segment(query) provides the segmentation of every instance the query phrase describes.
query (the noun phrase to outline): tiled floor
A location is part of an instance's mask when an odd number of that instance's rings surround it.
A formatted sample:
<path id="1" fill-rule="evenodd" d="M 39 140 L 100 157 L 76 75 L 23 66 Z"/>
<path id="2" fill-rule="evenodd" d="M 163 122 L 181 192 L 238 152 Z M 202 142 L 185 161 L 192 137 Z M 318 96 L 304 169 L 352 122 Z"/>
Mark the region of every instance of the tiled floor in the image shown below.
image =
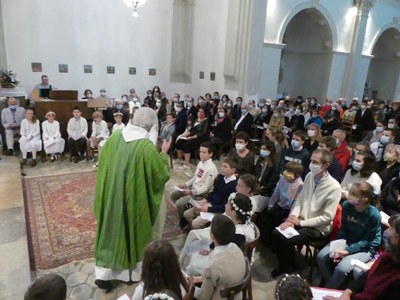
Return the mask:
<path id="1" fill-rule="evenodd" d="M 110 294 L 105 294 L 94 285 L 93 260 L 75 262 L 50 270 L 29 273 L 29 262 L 25 224 L 19 162 L 16 157 L 8 157 L 2 156 L 3 160 L 0 161 L 0 291 L 0 300 L 7 299 L 22 299 L 30 280 L 49 272 L 57 273 L 65 278 L 68 286 L 68 299 L 92 299 L 101 300 L 115 299 L 124 294 L 132 296 L 136 285 L 119 284 Z M 275 282 L 271 279 L 269 274 L 276 263 L 274 256 L 268 251 L 259 247 L 256 251 L 252 268 L 253 280 L 253 296 L 254 300 L 263 299 L 274 299 Z M 82 161 L 77 164 L 70 163 L 67 159 L 63 161 L 40 163 L 34 168 L 28 166 L 23 168 L 22 172 L 27 176 L 37 176 L 93 170 L 93 162 Z M 171 179 L 166 188 L 167 195 L 174 185 L 181 183 L 189 179 L 188 174 L 173 168 Z M 179 254 L 185 240 L 181 238 L 173 241 L 174 247 Z"/>

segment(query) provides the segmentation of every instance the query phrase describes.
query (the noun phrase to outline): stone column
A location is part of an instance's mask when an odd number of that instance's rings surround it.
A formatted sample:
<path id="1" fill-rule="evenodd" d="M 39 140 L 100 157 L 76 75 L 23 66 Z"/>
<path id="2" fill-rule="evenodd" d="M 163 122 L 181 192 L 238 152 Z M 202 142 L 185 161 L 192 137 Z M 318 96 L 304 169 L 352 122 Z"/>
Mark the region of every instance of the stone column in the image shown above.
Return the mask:
<path id="1" fill-rule="evenodd" d="M 6 51 L 4 34 L 3 23 L 2 5 L 0 0 L 0 68 L 7 69 L 7 60 Z"/>
<path id="2" fill-rule="evenodd" d="M 282 50 L 285 48 L 286 44 L 270 43 L 264 43 L 262 61 L 261 67 L 261 72 L 260 87 L 259 94 L 261 98 L 269 98 L 273 99 L 276 97 L 279 83 L 280 63 L 282 54 Z"/>
<path id="3" fill-rule="evenodd" d="M 263 45 L 267 4 L 267 0 L 229 0 L 228 15 L 225 49 L 224 74 L 225 80 L 225 89 L 238 90 L 238 94 L 245 97 L 257 95 L 260 87 L 260 78 L 263 53 Z"/>
<path id="4" fill-rule="evenodd" d="M 359 90 L 363 90 L 363 88 L 359 88 L 355 86 L 357 83 L 357 77 L 365 75 L 365 79 L 367 74 L 360 74 L 360 67 L 365 36 L 368 17 L 370 11 L 375 4 L 377 0 L 355 0 L 355 4 L 357 7 L 357 13 L 354 20 L 354 24 L 352 40 L 351 49 L 346 66 L 342 84 L 341 95 L 349 99 L 356 97 L 362 98 L 362 94 L 359 94 Z"/>

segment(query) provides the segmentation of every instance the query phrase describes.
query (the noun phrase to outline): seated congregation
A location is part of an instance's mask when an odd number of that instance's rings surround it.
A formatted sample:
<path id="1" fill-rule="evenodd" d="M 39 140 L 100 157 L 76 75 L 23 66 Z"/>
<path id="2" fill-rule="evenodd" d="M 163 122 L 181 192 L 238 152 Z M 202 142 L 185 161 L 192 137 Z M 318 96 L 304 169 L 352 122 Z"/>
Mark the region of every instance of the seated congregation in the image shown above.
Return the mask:
<path id="1" fill-rule="evenodd" d="M 246 102 L 239 96 L 234 103 L 226 94 L 220 98 L 218 92 L 198 97 L 197 104 L 188 94 L 182 100 L 177 92 L 170 100 L 156 86 L 142 102 L 136 94 L 126 97 L 114 107 L 93 112 L 91 123 L 81 116 L 79 108 L 74 109 L 67 127 L 67 143 L 73 161 L 77 163 L 86 155 L 94 160 L 111 134 L 129 124 L 131 118 L 141 105 L 155 110 L 159 118 L 158 147 L 166 140 L 171 140 L 171 166 L 182 172 L 195 171 L 189 180 L 179 184 L 166 200 L 178 211 L 180 228 L 188 234 L 183 248 L 178 258 L 169 242 L 161 240 L 152 241 L 144 251 L 141 280 L 131 299 L 225 299 L 225 289 L 240 284 L 247 280 L 237 292 L 236 299 L 240 299 L 242 290 L 251 295 L 250 259 L 256 243 L 270 248 L 278 263 L 270 276 L 277 279 L 276 299 L 313 299 L 310 287 L 302 277 L 318 268 L 322 278 L 321 287 L 344 290 L 340 299 L 400 299 L 400 168 L 400 147 L 399 143 L 400 103 L 353 99 L 348 108 L 346 99 L 328 100 L 322 105 L 314 98 L 286 98 L 277 100 L 261 99 L 258 105 L 252 100 Z M 32 108 L 21 109 L 11 97 L 2 119 L 6 129 L 8 152 L 13 152 L 14 137 L 18 132 L 23 166 L 27 163 L 27 153 L 32 152 L 31 166 L 35 166 L 37 152 L 43 149 L 52 162 L 64 152 L 64 142 L 54 113 L 48 112 L 41 130 Z M 304 252 L 307 248 L 309 269 L 298 259 Z M 220 159 L 220 169 L 216 166 L 214 158 Z M 129 118 L 123 122 L 123 118 L 128 112 Z M 196 166 L 192 165 L 193 159 L 198 161 Z"/>

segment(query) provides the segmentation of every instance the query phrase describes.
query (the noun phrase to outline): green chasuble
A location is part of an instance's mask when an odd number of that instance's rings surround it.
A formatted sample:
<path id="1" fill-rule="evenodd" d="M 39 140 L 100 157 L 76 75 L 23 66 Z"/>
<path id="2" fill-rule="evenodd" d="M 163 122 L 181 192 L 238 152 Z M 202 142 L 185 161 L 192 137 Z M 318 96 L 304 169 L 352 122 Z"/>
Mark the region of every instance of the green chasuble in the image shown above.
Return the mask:
<path id="1" fill-rule="evenodd" d="M 160 154 L 154 144 L 149 139 L 140 139 L 129 142 L 125 141 L 121 129 L 112 134 L 105 144 L 100 157 L 95 190 L 94 209 L 97 222 L 95 253 L 96 266 L 117 270 L 135 269 L 138 261 L 142 261 L 144 248 L 152 239 L 152 227 L 156 220 L 163 197 L 164 187 L 169 178 L 168 158 L 166 154 Z"/>

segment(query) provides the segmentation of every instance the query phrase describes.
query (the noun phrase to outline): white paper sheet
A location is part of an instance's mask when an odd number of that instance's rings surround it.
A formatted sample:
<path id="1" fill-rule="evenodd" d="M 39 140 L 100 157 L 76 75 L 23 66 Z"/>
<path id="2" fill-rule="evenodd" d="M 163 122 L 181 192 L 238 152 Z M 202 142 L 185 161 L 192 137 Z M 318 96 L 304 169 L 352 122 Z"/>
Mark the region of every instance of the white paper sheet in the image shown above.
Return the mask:
<path id="1" fill-rule="evenodd" d="M 313 296 L 313 300 L 323 300 L 324 295 L 325 296 L 329 296 L 338 297 L 342 294 L 342 291 L 336 290 L 325 289 L 319 288 L 311 287 L 311 289 Z"/>
<path id="2" fill-rule="evenodd" d="M 181 191 L 182 193 L 183 189 L 177 186 L 174 186 L 174 190 Z"/>
<path id="3" fill-rule="evenodd" d="M 330 242 L 330 249 L 329 253 L 331 258 L 333 258 L 335 254 L 336 251 L 340 251 L 345 250 L 346 246 L 347 246 L 346 241 L 345 239 L 338 239 L 340 240 L 335 240 Z"/>
<path id="4" fill-rule="evenodd" d="M 388 227 L 389 227 L 389 223 L 388 223 L 390 216 L 385 213 L 386 212 L 380 211 L 381 219 L 381 223 Z"/>
<path id="5" fill-rule="evenodd" d="M 199 208 L 201 207 L 201 204 L 197 201 L 192 198 L 189 198 L 191 199 L 187 202 L 190 204 L 194 207 Z"/>
<path id="6" fill-rule="evenodd" d="M 292 227 L 289 227 L 284 230 L 281 230 L 279 226 L 275 228 L 283 235 L 287 238 L 291 238 L 298 235 L 300 234 Z"/>
<path id="7" fill-rule="evenodd" d="M 202 219 L 207 220 L 208 220 L 210 223 L 215 215 L 214 213 L 202 212 L 200 212 L 200 215 Z"/>

